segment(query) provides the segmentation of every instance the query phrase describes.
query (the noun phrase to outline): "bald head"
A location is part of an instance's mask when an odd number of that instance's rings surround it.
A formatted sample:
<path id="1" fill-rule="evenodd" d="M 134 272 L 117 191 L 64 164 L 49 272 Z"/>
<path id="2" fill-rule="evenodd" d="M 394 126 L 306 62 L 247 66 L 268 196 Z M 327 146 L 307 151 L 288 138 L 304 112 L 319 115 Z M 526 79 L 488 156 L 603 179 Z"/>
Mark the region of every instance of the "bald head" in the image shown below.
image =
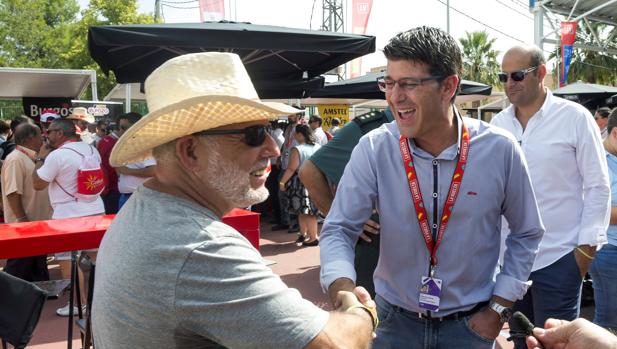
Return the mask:
<path id="1" fill-rule="evenodd" d="M 16 127 L 14 134 L 15 144 L 30 149 L 34 151 L 39 151 L 40 147 L 42 146 L 43 142 L 41 135 L 41 130 L 37 125 L 25 122 L 21 124 Z"/>
<path id="2" fill-rule="evenodd" d="M 510 102 L 518 108 L 523 107 L 529 107 L 530 111 L 541 105 L 545 97 L 544 78 L 547 72 L 543 53 L 538 47 L 532 46 L 514 46 L 505 53 L 502 62 L 502 70 L 507 78 L 503 85 Z"/>
<path id="3" fill-rule="evenodd" d="M 531 45 L 519 45 L 511 48 L 505 53 L 504 58 L 504 62 L 508 56 L 511 56 L 524 59 L 527 59 L 527 63 L 529 67 L 533 67 L 541 65 L 546 63 L 543 52 L 539 47 Z"/>

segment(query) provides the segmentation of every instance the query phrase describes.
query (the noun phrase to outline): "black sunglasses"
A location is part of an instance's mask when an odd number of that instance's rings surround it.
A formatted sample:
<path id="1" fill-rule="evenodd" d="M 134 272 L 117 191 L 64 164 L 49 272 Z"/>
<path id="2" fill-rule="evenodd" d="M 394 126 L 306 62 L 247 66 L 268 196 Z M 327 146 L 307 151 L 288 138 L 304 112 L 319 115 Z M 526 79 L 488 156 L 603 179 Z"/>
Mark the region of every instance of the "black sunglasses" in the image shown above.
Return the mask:
<path id="1" fill-rule="evenodd" d="M 510 73 L 502 72 L 498 73 L 498 76 L 501 83 L 506 83 L 508 79 L 508 75 L 513 81 L 519 82 L 523 80 L 527 74 L 537 69 L 538 68 L 536 65 L 535 67 L 531 67 L 529 68 L 516 71 Z"/>
<path id="2" fill-rule="evenodd" d="M 211 130 L 207 130 L 195 133 L 195 135 L 201 136 L 220 135 L 227 135 L 242 134 L 244 143 L 249 146 L 254 147 L 258 147 L 264 144 L 265 140 L 271 129 L 271 127 L 268 123 L 268 125 L 258 125 L 252 126 L 242 129 Z"/>

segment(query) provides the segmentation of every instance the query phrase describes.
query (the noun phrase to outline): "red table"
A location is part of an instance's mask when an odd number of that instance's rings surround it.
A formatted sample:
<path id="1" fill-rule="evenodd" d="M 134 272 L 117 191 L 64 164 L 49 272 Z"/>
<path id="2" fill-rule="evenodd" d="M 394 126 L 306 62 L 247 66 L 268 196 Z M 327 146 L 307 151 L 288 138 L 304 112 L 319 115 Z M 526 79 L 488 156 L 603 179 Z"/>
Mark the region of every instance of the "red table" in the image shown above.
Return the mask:
<path id="1" fill-rule="evenodd" d="M 105 215 L 53 220 L 5 224 L 0 224 L 0 259 L 16 258 L 98 248 L 104 235 L 115 215 Z M 233 227 L 246 237 L 255 248 L 259 250 L 259 214 L 250 211 L 239 209 L 235 209 L 223 217 L 223 222 Z M 77 270 L 76 263 L 76 254 L 72 253 L 71 260 L 72 264 L 69 302 L 68 337 L 67 348 L 72 349 L 73 293 Z"/>
<path id="2" fill-rule="evenodd" d="M 81 250 L 98 248 L 105 232 L 113 219 L 115 215 L 106 215 L 104 216 L 94 216 L 57 220 L 53 220 L 7 224 L 0 224 L 0 259 L 16 258 L 56 253 L 61 252 Z M 260 228 L 259 223 L 259 214 L 250 211 L 239 209 L 234 209 L 227 215 L 223 217 L 223 222 L 233 227 L 246 237 L 256 249 L 259 249 Z"/>

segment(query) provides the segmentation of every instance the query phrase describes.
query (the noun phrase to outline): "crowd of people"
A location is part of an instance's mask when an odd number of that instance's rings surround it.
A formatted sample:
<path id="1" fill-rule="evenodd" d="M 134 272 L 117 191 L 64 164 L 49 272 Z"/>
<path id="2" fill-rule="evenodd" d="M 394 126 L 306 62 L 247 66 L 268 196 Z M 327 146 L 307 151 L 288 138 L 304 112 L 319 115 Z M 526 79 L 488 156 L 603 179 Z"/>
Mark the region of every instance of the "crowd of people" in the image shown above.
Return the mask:
<path id="1" fill-rule="evenodd" d="M 385 94 L 388 109 L 359 116 L 342 127 L 337 119 L 324 131 L 322 118 L 283 104 L 261 102 L 239 57 L 231 53 L 196 53 L 174 57 L 156 69 L 145 82 L 149 114 L 142 118 L 136 112 L 120 115 L 112 132 L 110 124 L 98 123 L 84 110 L 76 107 L 68 119 L 56 118 L 39 126 L 22 117 L 0 127 L 0 138 L 8 136 L 3 144 L 2 195 L 7 223 L 117 213 L 97 252 L 88 251 L 98 262 L 92 312 L 95 345 L 101 349 L 126 347 L 211 348 L 491 348 L 504 325 L 518 310 L 538 326 L 525 341 L 515 341 L 515 348 L 617 348 L 617 338 L 609 332 L 617 329 L 617 217 L 617 109 L 599 108 L 592 113 L 583 106 L 554 96 L 544 84 L 547 69 L 542 50 L 532 46 L 514 46 L 504 54 L 499 78 L 511 105 L 487 123 L 462 117 L 454 103 L 460 87 L 463 63 L 460 48 L 453 37 L 438 28 L 418 27 L 395 35 L 384 48 L 388 69 L 376 83 Z M 269 198 L 276 230 L 298 231 L 297 245 L 319 248 L 321 261 L 320 283 L 331 300 L 333 311 L 322 310 L 282 283 L 247 240 L 221 220 L 234 207 L 251 207 Z M 34 281 L 47 278 L 46 255 L 8 261 L 6 271 Z M 593 279 L 596 307 L 594 324 L 579 318 L 582 279 L 589 272 Z M 105 185 L 84 193 L 80 172 L 98 168 Z M 284 127 L 277 120 L 288 117 Z"/>
<path id="2" fill-rule="evenodd" d="M 37 124 L 31 118 L 20 116 L 11 121 L 7 138 L 0 146 L 2 153 L 2 196 L 4 220 L 8 223 L 70 218 L 116 213 L 138 185 L 153 175 L 153 164 L 151 159 L 144 162 L 115 168 L 109 166 L 109 158 L 113 144 L 127 129 L 141 117 L 138 113 L 121 114 L 116 121 L 118 127 L 108 134 L 111 124 L 104 120 L 97 121 L 85 108 L 76 106 L 68 117 L 62 119 L 58 114 L 45 113 Z M 49 281 L 47 255 L 7 260 L 4 271 L 28 281 Z M 54 257 L 62 278 L 69 279 L 71 272 L 71 253 L 57 253 Z M 59 316 L 69 316 L 69 304 L 56 311 Z M 86 251 L 92 260 L 96 260 L 96 250 Z M 114 189 L 118 194 L 109 195 Z M 77 314 L 77 307 L 72 313 Z"/>

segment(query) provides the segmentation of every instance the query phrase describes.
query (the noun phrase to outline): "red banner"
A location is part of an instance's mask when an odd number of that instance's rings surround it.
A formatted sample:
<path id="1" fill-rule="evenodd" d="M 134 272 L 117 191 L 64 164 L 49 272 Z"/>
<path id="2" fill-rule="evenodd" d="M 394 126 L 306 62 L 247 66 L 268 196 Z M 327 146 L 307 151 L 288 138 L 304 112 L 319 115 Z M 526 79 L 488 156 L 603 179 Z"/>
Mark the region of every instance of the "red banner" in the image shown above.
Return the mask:
<path id="1" fill-rule="evenodd" d="M 219 21 L 225 19 L 225 4 L 224 0 L 199 0 L 200 16 L 201 22 L 212 21 Z"/>
<path id="2" fill-rule="evenodd" d="M 559 83 L 561 88 L 567 84 L 567 80 L 568 74 L 573 52 L 573 46 L 576 36 L 577 22 L 561 22 L 561 50 L 562 54 L 561 59 L 561 75 Z"/>
<path id="3" fill-rule="evenodd" d="M 560 30 L 561 34 L 561 44 L 564 45 L 573 45 L 576 37 L 577 22 L 561 22 Z"/>
<path id="4" fill-rule="evenodd" d="M 352 0 L 352 33 L 357 34 L 365 34 L 372 6 L 373 0 Z M 351 62 L 350 76 L 351 78 L 359 76 L 361 73 L 361 58 L 357 58 Z"/>

